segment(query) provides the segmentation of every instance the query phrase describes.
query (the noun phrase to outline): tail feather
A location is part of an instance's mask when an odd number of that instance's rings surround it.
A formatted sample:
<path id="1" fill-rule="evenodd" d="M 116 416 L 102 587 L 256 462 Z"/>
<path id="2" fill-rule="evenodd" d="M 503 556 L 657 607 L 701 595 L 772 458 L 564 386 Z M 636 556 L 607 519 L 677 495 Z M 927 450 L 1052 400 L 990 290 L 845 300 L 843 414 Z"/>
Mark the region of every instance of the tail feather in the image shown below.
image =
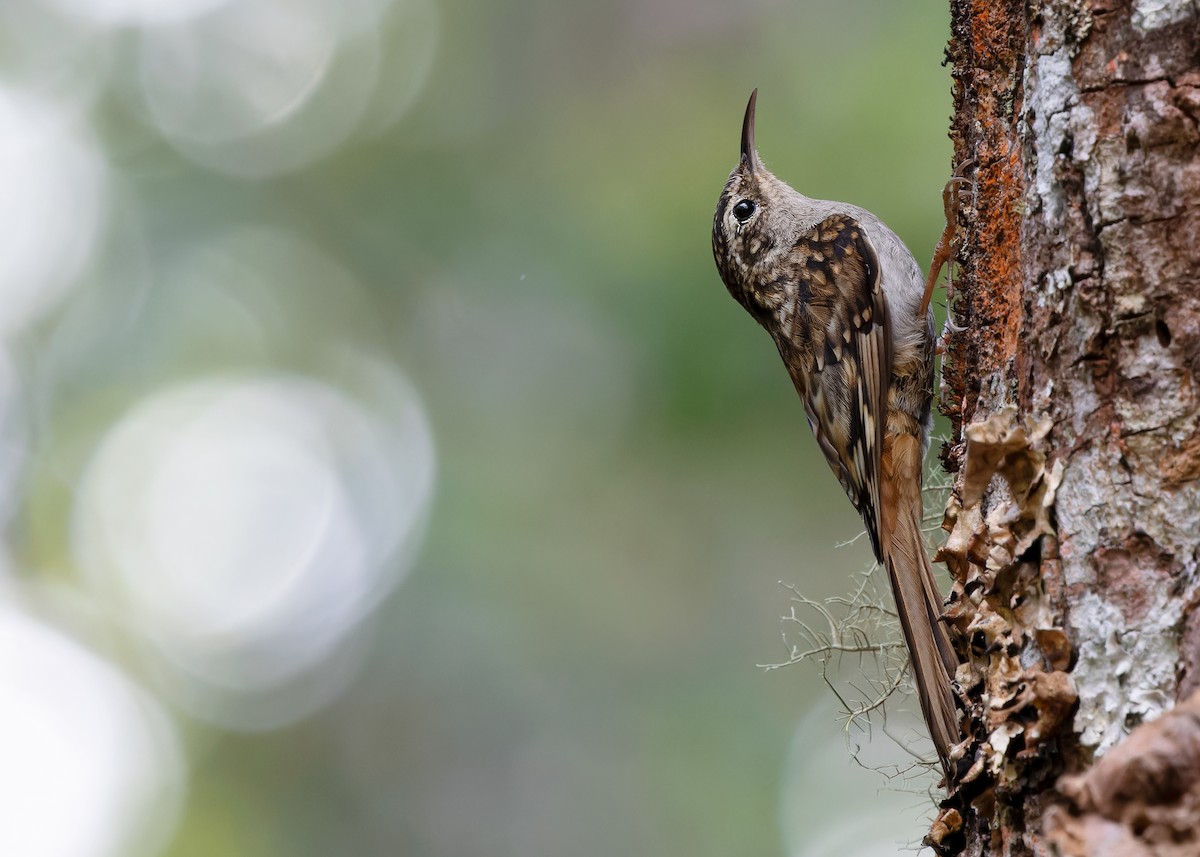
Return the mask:
<path id="1" fill-rule="evenodd" d="M 938 754 L 944 763 L 952 746 L 958 742 L 959 730 L 950 681 L 958 663 L 941 616 L 943 604 L 939 587 L 925 550 L 921 532 L 922 506 L 920 489 L 921 445 L 916 436 L 898 433 L 886 439 L 882 468 L 883 508 L 888 511 L 883 526 L 883 559 L 894 594 L 902 631 L 909 650 L 913 676 L 925 721 Z"/>
<path id="2" fill-rule="evenodd" d="M 914 578 L 914 566 L 901 565 L 890 555 L 886 564 L 895 598 L 902 631 L 909 650 L 913 676 L 925 721 L 938 754 L 943 760 L 948 757 L 950 749 L 958 740 L 957 716 L 950 688 L 950 677 L 952 673 L 950 643 L 941 622 L 937 618 L 922 586 Z"/>

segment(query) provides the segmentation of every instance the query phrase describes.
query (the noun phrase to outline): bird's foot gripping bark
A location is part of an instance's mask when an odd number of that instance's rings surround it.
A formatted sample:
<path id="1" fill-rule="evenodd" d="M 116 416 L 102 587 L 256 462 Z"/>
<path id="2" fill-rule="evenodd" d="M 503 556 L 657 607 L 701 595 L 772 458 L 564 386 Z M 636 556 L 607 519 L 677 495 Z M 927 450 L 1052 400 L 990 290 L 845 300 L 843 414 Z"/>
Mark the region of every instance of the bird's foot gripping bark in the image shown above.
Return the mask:
<path id="1" fill-rule="evenodd" d="M 957 229 L 961 199 L 960 192 L 962 187 L 967 186 L 974 190 L 975 184 L 973 180 L 966 177 L 965 172 L 974 166 L 974 160 L 969 160 L 960 164 L 944 187 L 942 194 L 945 219 L 945 227 L 935 247 L 926 282 L 920 311 L 922 315 L 928 310 L 937 281 L 943 267 L 947 267 L 947 279 L 946 283 L 948 303 L 953 285 L 953 269 L 952 260 L 956 249 Z"/>

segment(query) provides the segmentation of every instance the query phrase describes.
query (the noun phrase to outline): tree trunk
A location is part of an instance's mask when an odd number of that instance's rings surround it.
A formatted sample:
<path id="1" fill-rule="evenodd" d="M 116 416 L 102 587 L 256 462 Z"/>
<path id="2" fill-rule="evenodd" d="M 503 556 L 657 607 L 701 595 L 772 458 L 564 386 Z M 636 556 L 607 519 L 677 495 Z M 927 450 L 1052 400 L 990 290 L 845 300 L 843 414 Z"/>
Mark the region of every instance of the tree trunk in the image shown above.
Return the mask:
<path id="1" fill-rule="evenodd" d="M 961 246 L 950 311 L 961 332 L 947 331 L 942 406 L 954 426 L 942 460 L 957 476 L 947 516 L 948 542 L 941 552 L 956 580 L 948 615 L 968 661 L 958 670 L 972 718 L 958 778 L 928 840 L 939 853 L 982 855 L 1200 855 L 1200 670 L 1200 154 L 1200 11 L 1195 0 L 952 0 L 952 38 L 948 53 L 955 82 L 955 163 L 974 162 L 959 215 Z"/>

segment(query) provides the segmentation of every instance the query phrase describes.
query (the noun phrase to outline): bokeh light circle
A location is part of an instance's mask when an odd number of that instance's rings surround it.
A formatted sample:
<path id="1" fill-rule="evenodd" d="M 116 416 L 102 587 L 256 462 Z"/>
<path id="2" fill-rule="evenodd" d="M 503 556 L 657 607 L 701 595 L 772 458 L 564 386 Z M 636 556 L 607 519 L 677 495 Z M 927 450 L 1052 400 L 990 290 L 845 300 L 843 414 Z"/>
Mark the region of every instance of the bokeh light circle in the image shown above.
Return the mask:
<path id="1" fill-rule="evenodd" d="M 148 26 L 168 22 L 178 22 L 204 13 L 230 2 L 230 0 L 51 0 L 59 7 L 83 20 L 106 26 Z"/>
<path id="2" fill-rule="evenodd" d="M 432 72 L 438 48 L 441 27 L 439 9 L 435 0 L 391 0 L 379 16 L 379 24 L 387 50 L 383 53 L 375 92 L 357 132 L 365 137 L 381 133 L 400 121 L 411 109 L 423 91 Z"/>
<path id="3" fill-rule="evenodd" d="M 91 104 L 110 81 L 109 74 L 115 52 L 113 41 L 103 27 L 51 2 L 0 2 L 0 33 L 19 36 L 4 39 L 3 76 L 8 85 L 80 107 Z"/>
<path id="4" fill-rule="evenodd" d="M 29 453 L 29 435 L 28 417 L 22 403 L 22 383 L 17 369 L 6 350 L 0 348 L 0 527 L 7 527 L 22 502 L 19 481 Z M 3 576 L 3 565 L 0 561 L 0 576 Z"/>
<path id="5" fill-rule="evenodd" d="M 0 827 L 0 854 L 28 857 L 112 857 L 158 853 L 175 828 L 182 803 L 184 774 L 177 738 L 162 711 L 113 667 L 61 633 L 7 605 L 0 605 L 0 784 L 0 806 L 4 806 L 4 822 Z"/>
<path id="6" fill-rule="evenodd" d="M 353 131 L 363 114 L 379 77 L 380 41 L 374 28 L 356 26 L 359 7 L 316 0 L 241 0 L 180 24 L 158 27 L 141 33 L 140 88 L 152 122 L 181 153 L 205 166 L 240 177 L 273 176 L 303 167 L 333 151 Z"/>
<path id="7" fill-rule="evenodd" d="M 329 664 L 372 606 L 396 581 L 421 534 L 433 484 L 433 441 L 417 396 L 399 375 L 377 366 L 403 405 L 397 410 L 372 409 L 317 379 L 282 374 L 215 378 L 169 388 L 138 403 L 108 432 L 84 474 L 76 505 L 74 542 L 78 560 L 101 597 L 108 597 L 148 644 L 173 698 L 192 712 L 234 728 L 268 728 L 295 718 L 327 700 L 344 678 L 345 664 Z"/>
<path id="8" fill-rule="evenodd" d="M 74 110 L 47 98 L 0 85 L 0 205 L 0 338 L 11 336 L 55 306 L 80 273 L 91 254 L 105 212 L 107 168 L 92 137 Z"/>

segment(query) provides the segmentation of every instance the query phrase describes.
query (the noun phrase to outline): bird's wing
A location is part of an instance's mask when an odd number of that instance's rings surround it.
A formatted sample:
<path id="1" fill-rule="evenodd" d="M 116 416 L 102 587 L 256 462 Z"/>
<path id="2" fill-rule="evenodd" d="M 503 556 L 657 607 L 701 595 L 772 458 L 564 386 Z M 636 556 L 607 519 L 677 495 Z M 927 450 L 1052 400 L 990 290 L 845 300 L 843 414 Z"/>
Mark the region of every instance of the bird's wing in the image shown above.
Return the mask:
<path id="1" fill-rule="evenodd" d="M 879 259 L 860 223 L 847 213 L 828 216 L 797 240 L 789 256 L 789 275 L 797 285 L 796 299 L 776 341 L 805 405 L 809 423 L 829 464 L 862 517 L 877 557 L 881 557 L 880 469 L 892 359 L 887 303 L 884 297 Z"/>

